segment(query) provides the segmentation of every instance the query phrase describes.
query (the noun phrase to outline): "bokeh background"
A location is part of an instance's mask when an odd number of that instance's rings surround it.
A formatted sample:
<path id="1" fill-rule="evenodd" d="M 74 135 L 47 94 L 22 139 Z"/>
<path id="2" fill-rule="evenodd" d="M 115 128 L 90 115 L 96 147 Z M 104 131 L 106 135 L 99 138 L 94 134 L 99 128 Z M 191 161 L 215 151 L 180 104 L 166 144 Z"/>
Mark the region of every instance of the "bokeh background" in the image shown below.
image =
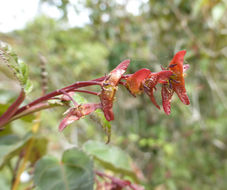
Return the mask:
<path id="1" fill-rule="evenodd" d="M 88 80 L 102 76 L 107 73 L 123 60 L 128 58 L 132 61 L 127 73 L 132 73 L 141 68 L 145 67 L 158 72 L 161 66 L 166 67 L 176 51 L 184 49 L 188 51 L 184 62 L 191 65 L 186 78 L 186 87 L 191 103 L 188 107 L 183 105 L 175 94 L 172 103 L 172 112 L 170 116 L 166 116 L 163 110 L 158 111 L 144 94 L 134 99 L 123 87 L 118 90 L 115 106 L 115 119 L 112 123 L 112 137 L 111 144 L 119 146 L 132 157 L 146 189 L 165 190 L 225 190 L 227 186 L 227 87 L 227 0 L 221 0 L 121 0 L 74 0 L 41 0 L 32 2 L 38 5 L 33 8 L 31 2 L 27 4 L 28 8 L 34 15 L 24 16 L 28 22 L 23 26 L 17 26 L 17 17 L 14 18 L 15 27 L 2 24 L 0 36 L 0 40 L 9 44 L 23 61 L 29 65 L 30 76 L 34 89 L 25 102 L 29 102 L 42 94 L 39 53 L 43 55 L 47 61 L 46 67 L 48 74 L 48 92 L 63 87 L 77 81 Z M 49 137 L 48 153 L 58 155 L 64 149 L 73 145 L 79 146 L 89 139 L 104 141 L 105 134 L 99 126 L 88 118 L 72 124 L 64 133 L 60 134 L 57 128 L 65 109 L 59 108 L 42 111 L 42 122 L 40 132 Z M 12 86 L 10 82 L 4 78 L 1 78 L 0 93 L 1 112 L 6 104 L 16 98 L 18 90 Z M 12 128 L 16 134 L 22 135 L 26 133 L 30 125 L 29 118 L 12 122 Z M 6 169 L 0 172 L 2 186 L 8 187 L 9 182 Z M 0 12 L 0 21 L 7 23 L 4 12 Z M 161 105 L 160 86 L 155 95 Z M 94 97 L 86 96 L 91 101 L 95 101 Z"/>

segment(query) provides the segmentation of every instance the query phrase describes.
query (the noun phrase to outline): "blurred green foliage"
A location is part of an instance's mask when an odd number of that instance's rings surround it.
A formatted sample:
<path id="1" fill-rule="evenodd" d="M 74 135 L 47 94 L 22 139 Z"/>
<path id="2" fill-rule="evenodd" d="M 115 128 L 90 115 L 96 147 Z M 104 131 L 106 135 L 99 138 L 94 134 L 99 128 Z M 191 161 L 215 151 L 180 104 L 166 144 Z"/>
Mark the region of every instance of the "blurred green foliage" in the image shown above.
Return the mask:
<path id="1" fill-rule="evenodd" d="M 93 188 L 93 183 L 94 179 L 93 172 L 93 163 L 91 159 L 83 152 L 76 149 L 69 149 L 63 153 L 62 159 L 60 163 L 55 157 L 48 156 L 44 157 L 38 161 L 35 168 L 34 177 L 35 184 L 42 190 L 46 189 L 53 190 L 60 190 L 64 189 L 73 190 L 88 190 Z"/>
<path id="2" fill-rule="evenodd" d="M 115 106 L 115 120 L 112 124 L 112 144 L 120 147 L 131 156 L 134 164 L 137 168 L 135 173 L 140 176 L 141 183 L 145 185 L 146 189 L 165 190 L 183 189 L 188 190 L 225 190 L 227 186 L 227 96 L 227 74 L 227 46 L 227 2 L 220 0 L 195 0 L 141 1 L 138 14 L 133 14 L 126 11 L 128 3 L 118 3 L 113 0 L 95 0 L 77 1 L 85 8 L 90 10 L 90 24 L 80 28 L 67 28 L 67 6 L 72 6 L 79 12 L 77 5 L 64 0 L 58 1 L 41 0 L 47 2 L 65 12 L 60 20 L 55 20 L 42 16 L 29 23 L 25 29 L 5 34 L 0 34 L 0 39 L 10 44 L 23 61 L 29 65 L 30 76 L 34 89 L 27 100 L 28 102 L 41 95 L 40 62 L 38 56 L 39 52 L 47 58 L 48 85 L 49 91 L 77 81 L 88 80 L 102 76 L 126 58 L 131 58 L 131 64 L 127 72 L 131 73 L 141 68 L 146 67 L 154 71 L 160 70 L 160 65 L 166 67 L 176 51 L 183 49 L 187 50 L 185 62 L 191 65 L 186 78 L 186 87 L 191 102 L 190 106 L 184 106 L 175 95 L 172 102 L 172 112 L 170 116 L 166 116 L 163 111 L 157 110 L 145 95 L 135 98 L 123 89 L 119 89 Z M 49 141 L 48 153 L 60 156 L 63 150 L 73 145 L 80 146 L 89 139 L 103 140 L 104 134 L 94 122 L 88 118 L 77 122 L 65 130 L 64 135 L 57 132 L 57 126 L 62 117 L 63 109 L 55 109 L 43 112 L 40 133 L 46 135 Z M 31 129 L 29 119 L 16 121 L 11 124 L 10 129 L 20 137 Z M 6 84 L 0 86 L 0 95 L 1 113 L 4 106 L 14 97 L 13 92 L 6 92 Z M 5 181 L 1 178 L 0 184 L 5 187 L 9 181 L 8 176 Z M 157 89 L 156 96 L 160 103 L 160 89 Z M 88 99 L 92 101 L 98 101 L 89 95 Z M 1 81 L 6 78 L 0 75 Z M 2 172 L 9 173 L 6 168 Z"/>

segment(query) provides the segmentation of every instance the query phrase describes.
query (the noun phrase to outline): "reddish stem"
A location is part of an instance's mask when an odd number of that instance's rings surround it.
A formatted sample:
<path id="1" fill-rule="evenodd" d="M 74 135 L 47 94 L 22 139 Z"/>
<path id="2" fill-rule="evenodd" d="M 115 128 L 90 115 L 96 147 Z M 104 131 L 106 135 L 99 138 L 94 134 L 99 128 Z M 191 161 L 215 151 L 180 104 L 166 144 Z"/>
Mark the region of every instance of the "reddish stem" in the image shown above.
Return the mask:
<path id="1" fill-rule="evenodd" d="M 17 119 L 24 116 L 28 115 L 32 113 L 34 113 L 38 111 L 54 107 L 59 106 L 61 105 L 56 104 L 52 104 L 54 105 L 47 103 L 49 102 L 42 102 L 37 104 L 36 104 L 28 108 L 22 112 L 21 112 L 18 114 L 17 114 L 10 118 L 10 119 L 7 123 Z"/>
<path id="2" fill-rule="evenodd" d="M 36 109 L 43 108 L 47 108 L 48 106 L 40 104 L 41 103 L 59 95 L 70 92 L 70 91 L 87 93 L 90 94 L 98 96 L 100 94 L 99 93 L 86 90 L 76 90 L 79 88 L 94 85 L 102 85 L 102 81 L 106 79 L 106 76 L 89 81 L 85 81 L 77 82 L 73 84 L 58 90 L 56 90 L 36 99 L 30 103 L 18 109 L 18 108 L 25 98 L 25 94 L 24 92 L 20 94 L 20 95 L 17 99 L 8 109 L 0 118 L 0 127 L 11 121 L 20 117 L 25 114 L 22 112 L 26 111 L 26 115 L 33 112 L 36 112 Z M 122 79 L 126 79 L 129 75 L 124 75 L 126 76 L 122 76 Z"/>
<path id="3" fill-rule="evenodd" d="M 91 81 L 102 82 L 104 79 L 105 81 L 106 76 L 102 77 L 96 79 L 94 79 Z"/>
<path id="4" fill-rule="evenodd" d="M 125 75 L 124 75 L 120 78 L 122 79 L 126 79 L 133 74 L 127 74 Z"/>
<path id="5" fill-rule="evenodd" d="M 24 100 L 25 98 L 25 93 L 23 89 L 22 88 L 19 96 L 13 104 L 11 104 L 11 105 L 7 110 L 0 118 L 0 127 L 6 124 L 15 113 L 17 110 L 17 109 Z"/>
<path id="6" fill-rule="evenodd" d="M 43 96 L 24 106 L 17 110 L 15 114 L 12 116 L 14 116 L 33 106 L 44 101 L 48 100 L 53 97 L 59 95 L 63 94 L 62 90 L 66 92 L 75 91 L 73 90 L 81 87 L 84 87 L 94 85 L 101 85 L 101 83 L 94 80 L 92 81 L 87 81 L 77 82 L 69 86 L 63 88 L 59 90 L 54 91 Z"/>
<path id="7" fill-rule="evenodd" d="M 138 188 L 131 183 L 131 182 L 127 180 L 123 180 L 109 175 L 99 171 L 95 171 L 95 174 L 103 178 L 109 178 L 107 179 L 111 180 L 111 182 L 117 185 L 119 186 L 117 187 L 123 188 L 128 187 L 133 190 L 142 190 L 143 188 L 138 187 Z"/>
<path id="8" fill-rule="evenodd" d="M 69 94 L 63 90 L 59 90 L 63 92 L 63 94 L 67 96 L 73 103 L 75 107 L 78 105 L 76 101 L 69 95 L 71 94 Z"/>
<path id="9" fill-rule="evenodd" d="M 75 90 L 72 92 L 80 92 L 94 95 L 98 96 L 99 94 L 99 93 L 91 91 L 85 90 Z"/>

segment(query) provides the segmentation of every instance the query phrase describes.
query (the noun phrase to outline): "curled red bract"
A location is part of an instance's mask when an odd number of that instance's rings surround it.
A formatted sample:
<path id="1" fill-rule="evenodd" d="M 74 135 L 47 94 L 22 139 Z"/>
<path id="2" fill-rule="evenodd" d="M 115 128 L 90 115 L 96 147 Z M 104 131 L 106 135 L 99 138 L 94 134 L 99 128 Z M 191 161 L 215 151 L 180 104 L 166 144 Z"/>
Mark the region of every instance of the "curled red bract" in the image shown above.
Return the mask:
<path id="1" fill-rule="evenodd" d="M 172 97 L 174 92 L 172 88 L 169 88 L 171 87 L 167 84 L 163 84 L 162 87 L 161 93 L 162 97 L 162 103 L 164 112 L 168 115 L 171 113 L 171 99 Z"/>
<path id="2" fill-rule="evenodd" d="M 162 98 L 163 108 L 166 114 L 169 115 L 171 110 L 170 104 L 173 93 L 174 92 L 178 95 L 179 99 L 186 105 L 190 105 L 190 101 L 187 95 L 185 87 L 184 72 L 185 71 L 189 68 L 189 65 L 183 65 L 185 53 L 187 52 L 184 50 L 177 52 L 169 64 L 168 69 L 173 72 L 173 76 L 170 77 L 168 83 L 162 85 Z"/>
<path id="3" fill-rule="evenodd" d="M 126 71 L 127 68 L 130 63 L 130 60 L 126 60 L 122 62 L 117 66 L 117 67 L 108 74 L 102 84 L 102 90 L 100 96 L 101 103 L 103 112 L 104 112 L 105 118 L 109 121 L 113 120 L 114 118 L 113 110 L 112 110 L 114 98 L 115 98 L 115 94 L 117 90 L 117 86 L 122 76 Z"/>
<path id="4" fill-rule="evenodd" d="M 155 106 L 159 109 L 160 109 L 159 105 L 157 103 L 153 94 L 153 91 L 155 87 L 158 83 L 161 83 L 166 80 L 172 75 L 172 71 L 164 70 L 156 73 L 152 73 L 148 76 L 143 85 L 144 87 L 145 92 L 147 93 L 150 98 L 150 99 Z"/>
<path id="5" fill-rule="evenodd" d="M 141 93 L 143 91 L 143 87 L 142 84 L 146 78 L 150 75 L 151 71 L 148 69 L 144 68 L 142 69 L 141 69 L 136 72 L 127 78 L 126 82 L 126 86 L 129 91 L 135 96 L 137 94 Z"/>
<path id="6" fill-rule="evenodd" d="M 88 115 L 96 110 L 96 109 L 101 108 L 101 106 L 100 104 L 96 104 L 91 103 L 91 104 L 81 104 L 75 107 L 71 108 L 70 108 L 64 113 L 68 114 L 66 116 L 61 122 L 59 126 L 59 131 L 61 131 L 65 128 L 70 124 L 75 121 L 79 120 L 82 117 Z"/>

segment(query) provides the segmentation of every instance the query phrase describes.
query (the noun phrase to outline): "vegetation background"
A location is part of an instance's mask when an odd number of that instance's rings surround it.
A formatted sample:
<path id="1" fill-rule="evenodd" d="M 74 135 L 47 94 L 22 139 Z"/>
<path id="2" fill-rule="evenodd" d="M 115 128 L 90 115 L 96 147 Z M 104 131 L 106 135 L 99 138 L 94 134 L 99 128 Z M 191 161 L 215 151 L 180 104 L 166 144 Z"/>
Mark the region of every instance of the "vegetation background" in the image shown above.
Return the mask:
<path id="1" fill-rule="evenodd" d="M 42 13 L 23 29 L 7 33 L 0 33 L 0 40 L 8 43 L 17 54 L 29 67 L 30 78 L 34 87 L 26 101 L 27 103 L 40 96 L 42 92 L 40 72 L 40 63 L 39 54 L 43 55 L 47 61 L 46 67 L 48 74 L 48 92 L 78 81 L 88 80 L 102 76 L 107 73 L 123 60 L 130 57 L 131 63 L 127 73 L 132 73 L 141 68 L 145 67 L 155 71 L 160 70 L 160 66 L 166 67 L 177 50 L 187 49 L 185 62 L 190 65 L 186 80 L 186 88 L 191 102 L 191 106 L 184 106 L 175 95 L 172 104 L 172 112 L 170 116 L 166 116 L 163 111 L 157 110 L 145 95 L 135 98 L 122 88 L 118 91 L 114 109 L 115 113 L 115 119 L 112 123 L 112 136 L 111 145 L 115 145 L 129 154 L 133 161 L 134 167 L 141 184 L 147 189 L 164 190 L 225 190 L 227 186 L 227 82 L 227 0 L 160 0 L 138 1 L 139 10 L 132 13 L 127 10 L 127 6 L 130 1 L 98 0 L 71 1 L 65 0 L 40 0 L 40 4 L 47 3 L 57 8 L 61 13 L 61 17 L 53 19 Z M 62 133 L 58 133 L 58 126 L 65 108 L 55 108 L 42 112 L 39 133 L 48 139 L 48 146 L 44 148 L 48 154 L 60 157 L 65 149 L 74 146 L 80 147 L 89 139 L 105 142 L 105 134 L 99 126 L 88 118 L 75 122 Z M 9 104 L 17 97 L 19 89 L 14 81 L 0 74 L 0 113 L 4 112 Z M 22 138 L 31 130 L 31 122 L 34 116 L 30 116 L 11 123 L 8 131 L 0 132 L 0 137 L 7 133 L 12 133 Z M 90 22 L 80 27 L 68 27 L 69 9 L 79 12 L 88 11 Z M 0 171 L 0 189 L 10 189 L 11 177 L 9 168 L 5 164 Z M 157 98 L 161 104 L 160 94 L 156 92 Z M 4 147 L 0 145 L 0 152 L 4 152 Z M 89 95 L 87 99 L 94 101 Z M 16 158 L 12 158 L 14 164 Z"/>

